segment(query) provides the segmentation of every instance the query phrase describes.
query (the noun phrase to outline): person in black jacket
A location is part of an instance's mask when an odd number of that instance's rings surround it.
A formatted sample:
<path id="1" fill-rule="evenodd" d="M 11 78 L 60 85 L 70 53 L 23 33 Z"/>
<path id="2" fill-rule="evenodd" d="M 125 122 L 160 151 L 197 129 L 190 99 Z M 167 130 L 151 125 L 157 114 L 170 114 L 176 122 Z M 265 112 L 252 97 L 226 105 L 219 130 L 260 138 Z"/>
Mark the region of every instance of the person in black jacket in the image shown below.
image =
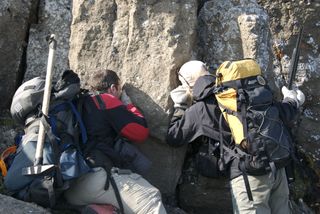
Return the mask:
<path id="1" fill-rule="evenodd" d="M 168 145 L 176 147 L 191 143 L 202 135 L 219 142 L 219 133 L 221 130 L 230 132 L 226 123 L 222 120 L 222 129 L 219 129 L 219 120 L 221 113 L 214 95 L 215 76 L 209 75 L 205 69 L 205 65 L 200 61 L 189 61 L 182 66 L 178 74 L 182 85 L 171 91 L 170 95 L 174 103 L 174 113 L 169 126 L 166 138 Z M 268 174 L 260 176 L 248 176 L 251 189 L 254 200 L 249 201 L 241 170 L 239 168 L 239 160 L 231 155 L 223 155 L 224 161 L 227 165 L 227 172 L 230 179 L 233 207 L 234 213 L 290 213 L 289 202 L 289 193 L 286 175 L 284 168 L 278 170 L 275 176 Z M 283 86 L 282 91 L 284 97 L 282 102 L 276 102 L 275 104 L 278 108 L 284 123 L 290 123 L 295 117 L 297 113 L 298 107 L 304 103 L 304 94 L 299 90 L 289 90 Z M 230 137 L 225 136 L 225 141 L 232 142 Z M 186 80 L 192 80 L 191 84 Z"/>

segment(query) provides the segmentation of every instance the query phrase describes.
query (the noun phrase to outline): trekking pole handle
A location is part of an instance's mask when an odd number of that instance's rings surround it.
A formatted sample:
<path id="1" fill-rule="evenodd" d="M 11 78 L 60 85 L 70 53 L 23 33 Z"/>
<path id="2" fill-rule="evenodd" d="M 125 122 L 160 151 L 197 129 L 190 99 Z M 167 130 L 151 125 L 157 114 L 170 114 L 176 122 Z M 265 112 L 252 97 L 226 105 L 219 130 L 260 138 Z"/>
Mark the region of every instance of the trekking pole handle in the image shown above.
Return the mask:
<path id="1" fill-rule="evenodd" d="M 53 74 L 52 70 L 53 70 L 54 55 L 56 48 L 57 44 L 56 37 L 53 33 L 47 38 L 49 45 L 48 63 L 47 65 L 46 78 L 45 82 L 44 95 L 42 105 L 42 114 L 46 116 L 48 115 L 50 99 L 52 84 L 52 78 Z M 43 161 L 43 150 L 45 138 L 45 129 L 43 124 L 40 119 L 40 121 L 39 132 L 37 142 L 36 152 L 34 165 L 41 165 Z"/>

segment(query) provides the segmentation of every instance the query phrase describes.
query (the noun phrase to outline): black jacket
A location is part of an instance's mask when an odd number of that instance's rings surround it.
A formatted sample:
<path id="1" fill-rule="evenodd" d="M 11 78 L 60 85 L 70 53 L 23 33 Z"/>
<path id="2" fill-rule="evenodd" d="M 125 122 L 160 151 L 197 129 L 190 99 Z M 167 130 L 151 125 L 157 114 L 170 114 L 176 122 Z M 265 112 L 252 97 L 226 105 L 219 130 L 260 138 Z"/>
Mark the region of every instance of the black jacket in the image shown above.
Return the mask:
<path id="1" fill-rule="evenodd" d="M 215 76 L 207 75 L 199 78 L 196 82 L 193 89 L 193 94 L 195 102 L 194 104 L 184 111 L 184 110 L 177 108 L 174 113 L 169 126 L 166 139 L 168 144 L 175 147 L 190 143 L 201 136 L 205 136 L 219 142 L 219 120 L 221 113 L 214 95 Z M 280 103 L 275 101 L 275 105 L 278 107 L 281 117 L 285 124 L 289 124 L 297 113 L 296 103 L 292 100 L 288 99 Z M 224 155 L 224 161 L 229 169 L 230 177 L 232 179 L 242 174 L 238 167 L 238 160 L 231 156 Z M 229 132 L 230 131 L 223 117 L 222 120 L 222 130 Z M 231 138 L 225 140 L 229 141 L 231 145 Z"/>
<path id="2" fill-rule="evenodd" d="M 214 139 L 219 140 L 219 117 L 221 113 L 217 105 L 213 92 L 213 85 L 215 81 L 215 77 L 213 76 L 207 75 L 199 78 L 194 86 L 193 91 L 194 100 L 197 100 L 194 104 L 184 111 L 184 110 L 177 108 L 174 113 L 170 123 L 167 135 L 167 142 L 169 145 L 177 147 L 192 142 L 196 139 L 201 136 L 205 136 Z"/>

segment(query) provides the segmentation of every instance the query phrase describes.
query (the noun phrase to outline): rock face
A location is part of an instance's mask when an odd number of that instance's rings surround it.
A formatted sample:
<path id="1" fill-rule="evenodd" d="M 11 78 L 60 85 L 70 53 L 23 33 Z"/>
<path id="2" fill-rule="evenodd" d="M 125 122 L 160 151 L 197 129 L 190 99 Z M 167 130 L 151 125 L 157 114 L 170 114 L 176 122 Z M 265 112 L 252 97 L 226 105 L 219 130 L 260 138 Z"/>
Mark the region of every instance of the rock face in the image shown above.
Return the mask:
<path id="1" fill-rule="evenodd" d="M 320 177 L 320 131 L 319 120 L 320 110 L 319 106 L 320 94 L 320 54 L 319 50 L 320 36 L 320 25 L 319 21 L 320 5 L 318 1 L 277 1 L 261 1 L 261 5 L 265 8 L 269 15 L 270 19 L 270 27 L 273 37 L 273 45 L 279 47 L 282 55 L 280 60 L 281 64 L 275 59 L 274 64 L 279 64 L 275 69 L 275 73 L 277 77 L 277 85 L 283 84 L 279 67 L 282 66 L 282 73 L 286 79 L 288 75 L 289 65 L 293 49 L 295 45 L 300 27 L 303 26 L 303 34 L 300 47 L 300 55 L 296 79 L 294 83 L 306 94 L 306 102 L 301 110 L 302 114 L 294 132 L 294 136 L 298 145 L 299 157 L 302 163 L 297 166 L 297 180 L 294 184 L 294 195 L 305 198 L 305 201 L 310 204 L 319 212 L 320 190 L 319 175 Z"/>
<path id="2" fill-rule="evenodd" d="M 220 0 L 216 1 L 207 1 L 201 9 L 199 14 L 198 37 L 199 39 L 197 49 L 198 57 L 209 64 L 214 71 L 223 61 L 230 60 L 234 60 L 250 57 L 256 58 L 261 66 L 263 73 L 271 83 L 272 88 L 276 89 L 273 84 L 272 57 L 270 43 L 271 37 L 268 26 L 269 17 L 264 9 L 254 0 L 236 1 L 229 0 L 227 1 Z"/>
<path id="3" fill-rule="evenodd" d="M 180 174 L 181 165 L 183 161 L 183 149 L 173 149 L 163 144 L 168 122 L 168 113 L 171 103 L 168 96 L 170 91 L 176 84 L 176 71 L 183 63 L 192 57 L 192 48 L 195 42 L 197 2 L 195 0 L 179 1 L 166 0 L 162 1 L 106 1 L 102 0 L 92 1 L 78 0 L 73 2 L 73 18 L 71 31 L 69 60 L 71 68 L 78 72 L 85 86 L 86 80 L 92 70 L 108 68 L 117 71 L 122 80 L 126 82 L 125 88 L 135 104 L 144 112 L 151 131 L 150 139 L 141 149 L 153 160 L 153 169 L 149 176 L 151 182 L 163 190 L 163 194 L 172 194 Z"/>
<path id="4" fill-rule="evenodd" d="M 170 107 L 168 93 L 176 83 L 175 79 L 176 72 L 183 62 L 190 59 L 192 55 L 192 47 L 194 43 L 196 23 L 196 11 L 197 5 L 195 0 L 190 0 L 182 2 L 169 0 L 159 2 L 155 1 L 79 1 L 74 1 L 71 38 L 70 60 L 71 68 L 80 74 L 85 85 L 86 76 L 90 75 L 90 70 L 108 68 L 116 70 L 125 83 L 128 90 L 128 94 L 133 97 L 133 101 L 144 111 L 150 124 L 153 137 L 163 141 L 167 126 L 167 112 Z"/>
<path id="5" fill-rule="evenodd" d="M 54 80 L 58 77 L 63 70 L 69 68 L 69 63 L 68 56 L 71 18 L 71 3 L 69 0 L 59 1 L 35 0 L 27 1 L 5 0 L 0 2 L 0 73 L 1 77 L 0 88 L 0 93 L 7 97 L 0 105 L 1 110 L 8 108 L 15 90 L 23 80 L 27 80 L 40 75 L 45 75 L 47 63 L 48 51 L 48 45 L 46 42 L 46 36 L 53 33 L 58 37 L 58 47 L 55 55 L 54 72 Z"/>
<path id="6" fill-rule="evenodd" d="M 16 85 L 20 78 L 19 72 L 24 63 L 23 56 L 25 52 L 26 44 L 26 39 L 28 36 L 28 25 L 32 14 L 32 10 L 35 1 L 17 1 L 3 0 L 0 4 L 0 93 L 2 97 L 8 97 L 0 103 L 0 109 L 8 108 L 17 85 Z"/>
<path id="7" fill-rule="evenodd" d="M 0 213 L 12 214 L 23 213 L 43 214 L 48 214 L 52 213 L 48 211 L 41 207 L 34 204 L 29 203 L 14 199 L 15 198 L 10 197 L 0 194 Z"/>
<path id="8" fill-rule="evenodd" d="M 268 16 L 261 6 L 258 5 L 256 1 L 252 0 L 240 1 L 225 1 L 219 0 L 217 1 L 207 1 L 201 9 L 199 15 L 199 20 L 198 33 L 199 39 L 198 48 L 198 55 L 205 61 L 216 67 L 224 61 L 240 59 L 244 57 L 253 57 L 258 58 L 263 69 L 265 71 L 269 63 L 269 49 L 268 44 L 270 39 L 270 35 L 267 28 L 268 22 Z"/>
<path id="9" fill-rule="evenodd" d="M 38 20 L 30 26 L 27 54 L 27 65 L 24 80 L 25 81 L 40 75 L 45 76 L 47 65 L 49 46 L 46 40 L 46 37 L 51 34 L 55 34 L 57 39 L 57 48 L 55 55 L 53 74 L 53 79 L 57 79 L 64 70 L 69 68 L 69 62 L 68 57 L 70 32 L 71 16 L 71 2 L 68 0 L 53 1 L 45 0 L 39 0 L 38 16 Z"/>
<path id="10" fill-rule="evenodd" d="M 125 83 L 125 89 L 134 102 L 143 112 L 148 122 L 151 131 L 149 140 L 139 147 L 153 162 L 152 170 L 146 177 L 149 181 L 160 189 L 169 204 L 173 196 L 177 196 L 179 205 L 189 213 L 220 213 L 231 213 L 231 204 L 228 181 L 222 178 L 217 180 L 196 176 L 192 179 L 179 180 L 187 148 L 170 148 L 165 143 L 165 137 L 172 109 L 172 103 L 168 93 L 179 84 L 176 73 L 182 64 L 191 59 L 197 59 L 206 62 L 214 72 L 222 61 L 253 57 L 258 60 L 265 75 L 277 95 L 281 86 L 285 83 L 282 76 L 287 77 L 291 55 L 300 26 L 304 22 L 304 34 L 301 44 L 301 55 L 295 84 L 305 93 L 307 98 L 297 127 L 294 131 L 299 147 L 299 156 L 300 162 L 297 172 L 297 180 L 292 186 L 294 198 L 302 198 L 316 210 L 319 202 L 320 153 L 319 98 L 320 59 L 319 52 L 320 32 L 319 23 L 320 3 L 315 1 L 249 0 L 161 0 L 115 0 L 111 1 L 101 0 L 74 0 L 72 4 L 69 0 L 56 1 L 42 0 L 23 1 L 13 0 L 1 0 L 0 7 L 0 92 L 6 98 L 0 104 L 0 110 L 7 109 L 17 84 L 22 83 L 22 75 L 25 80 L 45 73 L 48 53 L 48 46 L 45 40 L 46 34 L 55 33 L 59 39 L 55 62 L 54 79 L 66 68 L 74 69 L 80 76 L 84 88 L 88 78 L 95 69 L 114 69 Z M 13 138 L 14 132 L 5 127 L 1 132 L 1 143 L 6 144 Z M 1 119 L 1 126 L 7 126 L 7 119 Z"/>

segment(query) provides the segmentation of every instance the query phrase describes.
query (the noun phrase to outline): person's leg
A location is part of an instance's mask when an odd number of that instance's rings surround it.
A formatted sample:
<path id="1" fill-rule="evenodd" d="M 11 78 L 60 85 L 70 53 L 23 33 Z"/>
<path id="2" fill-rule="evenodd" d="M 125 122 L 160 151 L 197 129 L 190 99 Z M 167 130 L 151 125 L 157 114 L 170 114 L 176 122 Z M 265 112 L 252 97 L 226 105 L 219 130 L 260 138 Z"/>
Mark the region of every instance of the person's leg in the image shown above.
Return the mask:
<path id="1" fill-rule="evenodd" d="M 283 169 L 278 170 L 276 175 L 276 179 L 271 191 L 270 200 L 270 205 L 272 213 L 273 214 L 289 214 L 291 213 L 289 203 L 289 191 L 286 174 L 284 167 Z"/>
<path id="2" fill-rule="evenodd" d="M 261 214 L 270 214 L 271 212 L 269 205 L 269 200 L 272 182 L 273 178 L 268 175 L 258 176 L 248 176 L 251 191 L 253 197 L 253 201 L 248 200 L 248 195 L 246 189 L 244 180 L 242 175 L 231 180 L 231 191 L 233 207 L 234 213 L 239 214 L 252 214 L 256 213 Z"/>
<path id="3" fill-rule="evenodd" d="M 130 207 L 130 208 L 133 213 L 140 214 L 150 213 L 151 214 L 166 214 L 166 211 L 162 203 L 160 191 L 152 185 L 140 175 L 135 173 L 127 174 L 113 173 L 113 177 L 118 187 L 124 206 Z"/>
<path id="4" fill-rule="evenodd" d="M 128 174 L 121 174 L 113 173 L 113 177 L 120 193 L 125 214 L 141 214 L 145 213 L 158 214 L 165 214 L 166 212 L 161 200 L 161 196 L 159 190 L 154 187 L 139 175 L 134 173 Z M 104 190 L 107 175 L 104 169 L 100 168 L 94 168 L 94 173 L 89 173 L 81 177 L 72 185 L 70 189 L 66 191 L 65 196 L 69 203 L 76 205 L 101 204 L 111 204 L 119 208 L 118 204 L 112 185 L 109 185 L 108 190 Z"/>
<path id="5" fill-rule="evenodd" d="M 68 190 L 64 194 L 65 197 L 70 204 L 77 205 L 100 204 L 110 204 L 114 205 L 118 207 L 118 204 L 111 184 L 108 189 L 109 190 L 105 190 L 105 186 L 107 175 L 106 171 L 102 167 L 92 168 L 93 171 L 82 176 L 73 182 Z"/>

